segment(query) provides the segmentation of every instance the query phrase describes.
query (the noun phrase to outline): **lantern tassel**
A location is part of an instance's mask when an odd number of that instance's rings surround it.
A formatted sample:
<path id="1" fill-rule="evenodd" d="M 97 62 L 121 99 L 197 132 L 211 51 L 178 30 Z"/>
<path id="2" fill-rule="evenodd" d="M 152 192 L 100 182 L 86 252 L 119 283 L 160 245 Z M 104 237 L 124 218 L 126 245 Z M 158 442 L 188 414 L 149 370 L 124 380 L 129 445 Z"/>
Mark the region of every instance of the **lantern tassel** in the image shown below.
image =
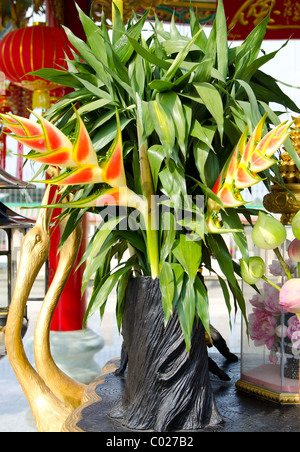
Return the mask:
<path id="1" fill-rule="evenodd" d="M 32 104 L 32 108 L 33 110 L 38 109 L 42 109 L 43 111 L 47 111 L 50 107 L 50 94 L 48 90 L 35 90 L 33 93 Z"/>

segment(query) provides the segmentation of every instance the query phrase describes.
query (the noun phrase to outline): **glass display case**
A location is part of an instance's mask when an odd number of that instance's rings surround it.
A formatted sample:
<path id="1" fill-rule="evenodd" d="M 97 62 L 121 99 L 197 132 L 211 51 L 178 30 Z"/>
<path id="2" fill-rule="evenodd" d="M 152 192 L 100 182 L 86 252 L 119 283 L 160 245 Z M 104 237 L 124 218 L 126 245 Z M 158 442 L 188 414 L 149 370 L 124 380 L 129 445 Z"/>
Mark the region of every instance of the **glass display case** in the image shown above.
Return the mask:
<path id="1" fill-rule="evenodd" d="M 244 295 L 247 302 L 247 323 L 243 318 L 242 325 L 241 350 L 241 376 L 236 385 L 238 390 L 274 402 L 282 404 L 299 404 L 300 326 L 297 315 L 289 313 L 279 305 L 279 291 L 267 282 L 261 280 L 257 286 L 259 292 L 255 291 L 252 287 L 244 283 L 243 288 Z M 261 256 L 266 262 L 266 277 L 280 287 L 286 279 L 284 273 L 273 251 L 266 251 L 253 248 L 250 255 Z M 280 250 L 294 278 L 298 275 L 298 265 L 288 260 L 287 249 L 290 240 L 294 238 L 290 227 L 286 225 L 288 240 Z M 251 236 L 248 236 L 248 243 L 251 244 Z M 251 235 L 251 227 L 246 233 Z"/>

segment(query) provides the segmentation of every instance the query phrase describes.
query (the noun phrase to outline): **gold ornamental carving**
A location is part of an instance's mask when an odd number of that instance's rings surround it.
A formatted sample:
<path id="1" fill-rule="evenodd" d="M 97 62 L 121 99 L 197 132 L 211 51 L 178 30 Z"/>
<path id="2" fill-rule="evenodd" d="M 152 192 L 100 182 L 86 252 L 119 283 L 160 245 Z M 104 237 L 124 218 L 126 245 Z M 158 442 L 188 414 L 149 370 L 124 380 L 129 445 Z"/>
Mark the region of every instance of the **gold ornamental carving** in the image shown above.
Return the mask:
<path id="1" fill-rule="evenodd" d="M 158 19 L 168 22 L 174 17 L 175 21 L 188 23 L 190 16 L 189 12 L 191 5 L 196 13 L 199 22 L 204 23 L 211 23 L 215 17 L 216 7 L 216 1 L 200 1 L 194 0 L 190 1 L 178 0 L 131 0 L 123 2 L 123 6 L 124 22 L 126 23 L 133 13 L 134 12 L 141 14 L 145 11 L 149 11 L 149 18 L 152 19 L 156 13 Z M 105 18 L 111 20 L 112 14 L 112 5 L 110 0 L 93 0 L 91 7 L 91 12 L 93 19 L 97 22 L 101 20 L 102 12 L 103 12 Z"/>
<path id="2" fill-rule="evenodd" d="M 127 22 L 131 16 L 133 12 L 137 11 L 140 9 L 149 10 L 149 14 L 153 16 L 156 7 L 160 2 L 160 0 L 131 0 L 129 1 L 123 2 L 123 14 L 124 22 Z M 105 18 L 111 20 L 112 16 L 112 2 L 109 0 L 93 0 L 91 7 L 91 13 L 95 21 L 100 21 L 103 11 Z"/>
<path id="3" fill-rule="evenodd" d="M 286 225 L 290 225 L 294 216 L 300 209 L 300 184 L 286 184 L 284 188 L 278 185 L 271 186 L 271 192 L 264 197 L 263 204 L 267 211 L 278 214 L 282 214 L 281 218 L 281 222 Z"/>
<path id="4" fill-rule="evenodd" d="M 238 380 L 236 383 L 237 390 L 244 392 L 252 396 L 275 403 L 283 405 L 292 405 L 299 404 L 299 394 L 295 393 L 285 394 L 276 392 L 256 385 L 243 380 Z"/>
<path id="5" fill-rule="evenodd" d="M 257 26 L 268 14 L 271 11 L 270 19 L 268 25 L 268 29 L 278 30 L 283 29 L 300 29 L 300 3 L 296 1 L 290 0 L 281 1 L 275 0 L 246 0 L 238 10 L 229 25 L 229 29 L 231 29 L 238 23 L 243 26 L 247 26 L 251 23 L 253 26 Z"/>

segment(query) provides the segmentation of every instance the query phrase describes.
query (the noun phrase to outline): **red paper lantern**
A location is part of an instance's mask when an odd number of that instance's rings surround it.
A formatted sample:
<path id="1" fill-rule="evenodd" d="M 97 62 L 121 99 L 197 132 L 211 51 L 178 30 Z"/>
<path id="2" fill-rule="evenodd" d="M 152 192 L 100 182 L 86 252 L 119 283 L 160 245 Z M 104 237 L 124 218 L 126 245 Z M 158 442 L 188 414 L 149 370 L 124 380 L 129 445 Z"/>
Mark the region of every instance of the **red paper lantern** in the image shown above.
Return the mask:
<path id="1" fill-rule="evenodd" d="M 42 103 L 45 102 L 45 96 L 49 97 L 49 91 L 58 88 L 58 84 L 44 80 L 36 76 L 28 75 L 28 73 L 44 68 L 67 69 L 66 55 L 73 60 L 73 55 L 71 50 L 71 46 L 63 29 L 56 27 L 49 27 L 44 24 L 38 24 L 31 27 L 22 28 L 9 33 L 0 41 L 0 70 L 3 71 L 7 79 L 13 83 L 26 89 L 34 91 L 34 106 L 43 106 Z"/>

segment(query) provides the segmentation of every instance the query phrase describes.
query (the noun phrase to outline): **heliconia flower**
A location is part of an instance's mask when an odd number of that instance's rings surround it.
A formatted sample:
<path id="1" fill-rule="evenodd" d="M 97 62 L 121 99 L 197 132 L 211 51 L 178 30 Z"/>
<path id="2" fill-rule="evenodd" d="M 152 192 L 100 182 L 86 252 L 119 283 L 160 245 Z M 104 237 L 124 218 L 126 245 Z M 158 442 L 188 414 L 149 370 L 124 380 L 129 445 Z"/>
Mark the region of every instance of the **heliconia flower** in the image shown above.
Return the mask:
<path id="1" fill-rule="evenodd" d="M 226 183 L 222 187 L 218 193 L 219 198 L 222 200 L 224 207 L 230 207 L 232 206 L 237 207 L 245 204 L 245 202 L 237 189 L 234 191 L 230 185 Z"/>
<path id="2" fill-rule="evenodd" d="M 35 114 L 39 121 L 39 123 L 13 115 L 0 115 L 2 119 L 3 124 L 16 134 L 11 136 L 16 140 L 38 152 L 37 154 L 28 154 L 26 158 L 48 165 L 57 166 L 61 168 L 70 168 L 74 170 L 70 172 L 67 171 L 55 178 L 44 181 L 35 181 L 37 182 L 46 183 L 54 185 L 76 185 L 87 184 L 106 183 L 112 187 L 126 187 L 126 179 L 123 160 L 122 138 L 121 129 L 118 111 L 116 109 L 117 127 L 117 134 L 109 150 L 106 160 L 100 167 L 98 163 L 98 157 L 84 123 L 76 110 L 75 111 L 77 119 L 74 144 L 57 128 L 47 120 L 40 116 Z"/>
<path id="3" fill-rule="evenodd" d="M 300 314 L 300 278 L 294 278 L 285 282 L 280 291 L 279 296 L 279 301 L 280 305 L 284 307 L 288 311 L 295 314 Z"/>
<path id="4" fill-rule="evenodd" d="M 240 259 L 240 263 L 241 275 L 242 279 L 247 283 L 252 285 L 255 284 L 261 279 L 265 272 L 265 263 L 261 257 L 257 256 L 253 256 L 249 258 L 249 263 L 246 262 L 245 259 Z"/>
<path id="5" fill-rule="evenodd" d="M 34 181 L 37 183 L 42 183 L 54 185 L 59 185 L 63 186 L 70 185 L 74 185 L 95 184 L 104 182 L 102 178 L 102 172 L 101 168 L 97 165 L 90 165 L 86 165 L 80 166 L 76 168 L 70 172 L 64 172 L 55 178 L 44 180 L 46 181 Z"/>
<path id="6" fill-rule="evenodd" d="M 76 109 L 75 112 L 77 117 L 77 121 L 75 135 L 75 140 L 72 155 L 73 159 L 77 166 L 90 165 L 98 165 L 98 158 L 89 135 L 85 126 L 80 116 Z"/>
<path id="7" fill-rule="evenodd" d="M 221 225 L 218 219 L 213 215 L 208 215 L 206 225 L 207 223 L 207 231 L 210 233 L 219 233 L 221 229 L 222 231 Z"/>
<path id="8" fill-rule="evenodd" d="M 285 141 L 290 134 L 288 130 L 294 122 L 294 120 L 287 122 L 280 124 L 265 135 L 256 146 L 255 149 L 259 151 L 268 158 L 274 155 L 274 154 Z"/>
<path id="9" fill-rule="evenodd" d="M 240 163 L 235 173 L 235 185 L 236 189 L 241 190 L 252 186 L 262 181 L 261 177 L 256 174 L 247 167 L 245 163 Z"/>
<path id="10" fill-rule="evenodd" d="M 122 136 L 119 116 L 118 111 L 116 111 L 117 127 L 117 134 L 108 152 L 108 155 L 105 163 L 102 169 L 102 175 L 103 181 L 107 183 L 113 187 L 126 187 L 126 178 L 123 161 Z"/>
<path id="11" fill-rule="evenodd" d="M 76 162 L 73 161 L 72 154 L 73 146 L 70 140 L 56 127 L 44 118 L 34 113 L 39 121 L 39 125 L 38 123 L 28 119 L 13 115 L 0 115 L 3 124 L 10 130 L 15 133 L 12 137 L 22 144 L 38 152 L 39 153 L 33 156 L 29 155 L 28 158 L 44 163 L 52 165 L 56 165 L 62 167 L 72 167 L 76 166 Z"/>
<path id="12" fill-rule="evenodd" d="M 264 114 L 264 115 L 257 125 L 250 138 L 245 148 L 241 154 L 240 164 L 246 164 L 246 167 L 249 159 L 249 158 L 253 151 L 256 147 L 257 143 L 261 140 L 262 135 L 266 117 L 267 117 L 267 113 Z M 246 130 L 248 130 L 248 127 L 246 127 Z"/>
<path id="13" fill-rule="evenodd" d="M 208 202 L 208 222 L 212 212 L 218 212 L 222 208 L 237 207 L 246 204 L 240 193 L 244 188 L 250 187 L 262 180 L 258 173 L 267 169 L 273 165 L 276 161 L 271 158 L 292 132 L 288 130 L 294 121 L 284 122 L 269 132 L 262 138 L 262 134 L 267 113 L 261 119 L 251 136 L 247 144 L 246 143 L 248 128 L 246 127 L 235 149 L 227 160 L 212 190 L 214 194 L 218 196 L 221 201 L 219 205 L 216 200 Z"/>
<path id="14" fill-rule="evenodd" d="M 148 210 L 147 203 L 145 199 L 126 187 L 119 188 L 115 187 L 95 193 L 84 199 L 81 199 L 77 201 L 72 201 L 68 203 L 63 203 L 54 205 L 44 206 L 42 207 L 80 208 L 78 209 L 95 207 L 116 206 L 120 206 L 133 208 L 138 210 L 142 213 L 145 218 Z"/>
<path id="15" fill-rule="evenodd" d="M 286 240 L 287 234 L 286 230 L 284 226 L 280 221 L 275 218 L 268 215 L 262 212 L 259 212 L 258 218 L 253 228 L 252 233 L 252 239 L 255 245 L 261 249 L 268 250 L 273 250 L 278 247 Z"/>

